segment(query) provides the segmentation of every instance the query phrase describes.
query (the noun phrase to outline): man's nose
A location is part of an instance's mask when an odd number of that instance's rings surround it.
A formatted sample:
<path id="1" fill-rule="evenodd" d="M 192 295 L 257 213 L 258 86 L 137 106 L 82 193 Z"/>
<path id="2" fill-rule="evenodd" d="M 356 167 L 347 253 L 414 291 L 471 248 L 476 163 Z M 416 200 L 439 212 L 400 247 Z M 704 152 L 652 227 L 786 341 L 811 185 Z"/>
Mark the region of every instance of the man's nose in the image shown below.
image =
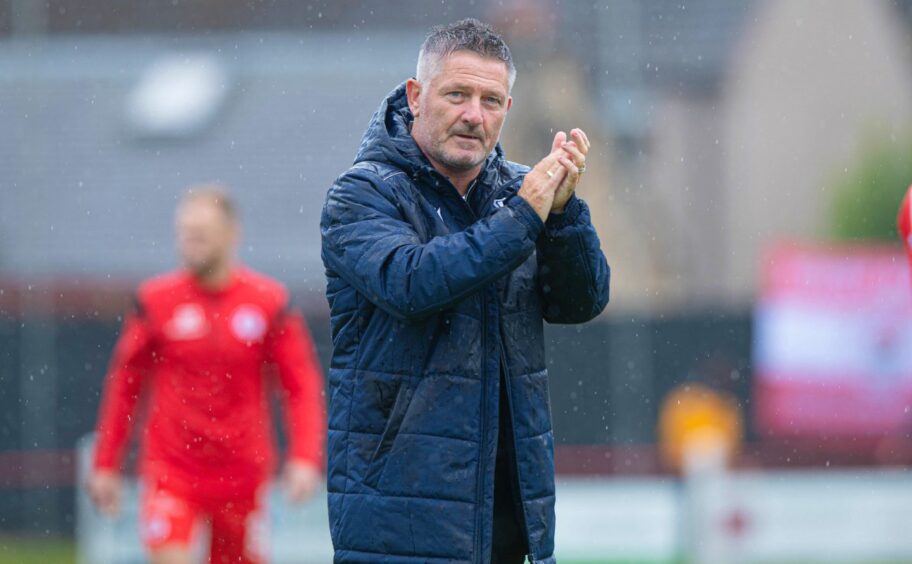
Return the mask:
<path id="1" fill-rule="evenodd" d="M 467 105 L 462 115 L 462 120 L 467 124 L 473 127 L 480 126 L 483 122 L 483 117 L 480 100 L 473 99 Z"/>

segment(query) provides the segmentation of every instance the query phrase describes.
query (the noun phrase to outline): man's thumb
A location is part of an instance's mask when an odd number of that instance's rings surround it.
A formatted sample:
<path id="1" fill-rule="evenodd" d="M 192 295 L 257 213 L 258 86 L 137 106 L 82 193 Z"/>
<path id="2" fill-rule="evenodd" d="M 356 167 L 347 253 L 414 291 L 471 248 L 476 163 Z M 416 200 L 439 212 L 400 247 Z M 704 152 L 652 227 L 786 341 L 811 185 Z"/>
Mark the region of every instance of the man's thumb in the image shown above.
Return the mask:
<path id="1" fill-rule="evenodd" d="M 566 142 L 567 137 L 566 133 L 562 131 L 558 131 L 555 135 L 552 145 L 551 153 L 560 148 L 563 143 Z"/>

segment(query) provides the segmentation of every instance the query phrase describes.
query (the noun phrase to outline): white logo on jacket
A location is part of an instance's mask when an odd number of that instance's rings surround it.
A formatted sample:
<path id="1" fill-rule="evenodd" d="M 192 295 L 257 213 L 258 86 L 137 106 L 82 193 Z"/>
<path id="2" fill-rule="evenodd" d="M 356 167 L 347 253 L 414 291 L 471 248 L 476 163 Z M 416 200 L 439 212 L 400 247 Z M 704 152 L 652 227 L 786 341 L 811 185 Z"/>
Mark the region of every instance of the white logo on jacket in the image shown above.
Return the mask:
<path id="1" fill-rule="evenodd" d="M 165 324 L 164 329 L 165 334 L 170 338 L 174 340 L 187 340 L 196 339 L 205 336 L 208 332 L 209 328 L 203 308 L 199 304 L 191 303 L 187 303 L 179 305 L 175 308 L 171 319 Z"/>
<path id="2" fill-rule="evenodd" d="M 260 308 L 251 304 L 245 304 L 238 307 L 234 312 L 231 318 L 231 329 L 235 336 L 241 341 L 248 342 L 260 340 L 265 335 L 268 328 L 267 318 Z"/>

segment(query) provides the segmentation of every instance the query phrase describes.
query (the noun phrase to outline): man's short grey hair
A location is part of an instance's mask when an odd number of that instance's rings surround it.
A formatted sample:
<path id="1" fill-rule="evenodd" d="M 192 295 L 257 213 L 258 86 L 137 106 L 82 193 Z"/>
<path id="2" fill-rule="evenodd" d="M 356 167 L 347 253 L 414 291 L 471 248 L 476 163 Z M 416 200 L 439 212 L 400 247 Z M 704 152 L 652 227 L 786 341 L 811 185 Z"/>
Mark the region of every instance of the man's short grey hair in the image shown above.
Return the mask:
<path id="1" fill-rule="evenodd" d="M 516 76 L 516 71 L 509 48 L 501 36 L 494 31 L 492 27 L 476 19 L 469 18 L 451 24 L 433 27 L 421 47 L 418 58 L 416 78 L 422 84 L 433 75 L 436 67 L 443 58 L 457 51 L 471 51 L 483 57 L 501 60 L 508 70 L 508 86 L 511 90 Z"/>

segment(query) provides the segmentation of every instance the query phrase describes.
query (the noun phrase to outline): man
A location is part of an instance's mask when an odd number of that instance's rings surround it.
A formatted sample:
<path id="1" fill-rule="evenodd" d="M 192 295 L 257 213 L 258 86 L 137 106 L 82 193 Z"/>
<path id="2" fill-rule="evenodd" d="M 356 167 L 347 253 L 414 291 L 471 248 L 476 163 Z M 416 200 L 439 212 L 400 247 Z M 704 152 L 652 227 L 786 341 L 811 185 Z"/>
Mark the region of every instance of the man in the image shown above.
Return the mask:
<path id="1" fill-rule="evenodd" d="M 285 483 L 292 501 L 302 501 L 311 495 L 321 480 L 324 422 L 321 373 L 301 316 L 288 308 L 288 294 L 278 282 L 236 264 L 234 257 L 240 233 L 234 206 L 219 187 L 203 187 L 190 191 L 179 205 L 176 218 L 178 246 L 184 269 L 149 281 L 140 286 L 134 311 L 127 317 L 113 356 L 98 419 L 94 469 L 88 483 L 89 495 L 101 510 L 111 515 L 117 512 L 121 490 L 119 470 L 141 394 L 149 397 L 140 470 L 144 488 L 140 507 L 141 535 L 154 563 L 190 563 L 193 534 L 204 519 L 210 524 L 210 562 L 262 562 L 264 558 L 254 530 L 260 527 L 261 492 L 273 469 L 275 456 L 269 409 L 267 367 L 277 369 L 290 437 L 289 458 L 285 468 Z"/>
<path id="2" fill-rule="evenodd" d="M 514 70 L 507 45 L 487 26 L 473 19 L 433 29 L 420 50 L 416 79 L 407 80 L 383 101 L 364 135 L 355 163 L 329 190 L 321 222 L 334 348 L 330 374 L 329 457 L 328 480 L 330 521 L 336 562 L 481 563 L 554 562 L 554 486 L 553 449 L 542 321 L 579 324 L 596 316 L 608 302 L 609 271 L 585 204 L 573 195 L 590 146 L 582 130 L 555 134 L 551 152 L 531 169 L 507 161 L 497 141 L 509 107 Z"/>

